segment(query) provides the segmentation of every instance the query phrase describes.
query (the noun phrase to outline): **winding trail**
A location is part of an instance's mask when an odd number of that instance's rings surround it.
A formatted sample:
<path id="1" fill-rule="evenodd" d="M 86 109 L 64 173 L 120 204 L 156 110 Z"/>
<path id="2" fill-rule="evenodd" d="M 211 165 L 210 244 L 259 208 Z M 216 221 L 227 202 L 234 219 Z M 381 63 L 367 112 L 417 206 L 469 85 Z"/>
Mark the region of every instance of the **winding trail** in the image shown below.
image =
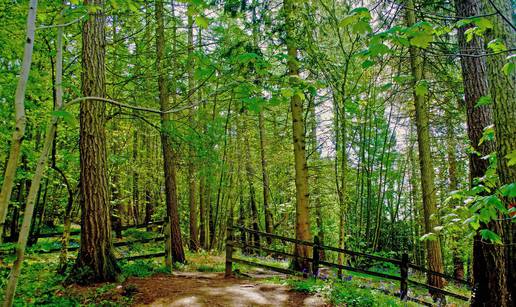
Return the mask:
<path id="1" fill-rule="evenodd" d="M 171 275 L 157 275 L 147 278 L 129 278 L 124 284 L 136 286 L 137 292 L 134 296 L 134 306 L 157 306 L 222 307 L 265 306 L 328 306 L 321 297 L 292 291 L 286 286 L 262 282 L 257 279 L 240 278 L 236 277 L 224 278 L 223 273 L 215 273 L 184 272 Z"/>

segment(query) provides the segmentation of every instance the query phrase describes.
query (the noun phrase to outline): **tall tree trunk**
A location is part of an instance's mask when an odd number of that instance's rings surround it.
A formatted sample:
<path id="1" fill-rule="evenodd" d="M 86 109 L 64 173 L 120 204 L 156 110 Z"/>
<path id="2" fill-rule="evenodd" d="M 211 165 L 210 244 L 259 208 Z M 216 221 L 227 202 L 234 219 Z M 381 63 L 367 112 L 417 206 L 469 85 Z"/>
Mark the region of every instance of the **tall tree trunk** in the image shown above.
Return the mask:
<path id="1" fill-rule="evenodd" d="M 0 243 L 2 243 L 3 237 L 3 230 L 13 187 L 16 175 L 16 170 L 21 152 L 21 147 L 23 139 L 25 133 L 26 121 L 24 101 L 26 87 L 32 61 L 32 57 L 35 33 L 35 25 L 37 6 L 37 0 L 31 0 L 29 3 L 24 52 L 19 80 L 16 88 L 14 105 L 15 113 L 15 126 L 12 136 L 9 157 L 6 165 L 2 187 L 0 193 Z"/>
<path id="2" fill-rule="evenodd" d="M 189 247 L 190 251 L 196 251 L 199 249 L 198 228 L 198 223 L 197 218 L 198 214 L 196 204 L 196 197 L 195 192 L 196 188 L 195 179 L 195 170 L 193 161 L 195 152 L 192 146 L 189 147 L 188 175 L 189 208 Z M 192 97 L 194 93 L 193 58 L 194 45 L 193 38 L 193 17 L 188 14 L 188 61 L 189 61 L 187 74 L 188 78 L 188 104 L 192 105 Z M 189 119 L 192 123 L 194 119 L 193 108 L 189 107 Z"/>
<path id="3" fill-rule="evenodd" d="M 272 213 L 269 206 L 269 202 L 270 198 L 269 193 L 270 186 L 269 185 L 269 179 L 267 171 L 266 146 L 267 142 L 266 143 L 265 131 L 264 114 L 262 109 L 258 114 L 259 124 L 260 148 L 260 152 L 262 172 L 263 203 L 264 212 L 265 228 L 265 232 L 269 233 L 273 233 L 273 218 Z M 271 245 L 272 239 L 267 237 L 267 244 Z"/>
<path id="4" fill-rule="evenodd" d="M 293 141 L 295 164 L 296 206 L 296 239 L 310 241 L 311 240 L 309 211 L 309 201 L 308 170 L 306 156 L 303 110 L 303 102 L 297 88 L 296 89 L 299 77 L 299 64 L 297 58 L 296 38 L 294 37 L 294 33 L 296 26 L 296 20 L 295 16 L 296 12 L 295 1 L 291 0 L 283 0 L 283 8 L 285 16 L 286 38 L 286 44 L 288 56 L 287 64 L 290 78 L 289 79 L 290 86 L 295 89 L 291 101 Z M 310 257 L 310 247 L 296 244 L 294 254 L 301 257 Z M 300 258 L 294 258 L 294 268 L 301 271 L 309 271 L 310 267 L 308 262 Z"/>
<path id="5" fill-rule="evenodd" d="M 461 57 L 461 63 L 467 113 L 468 136 L 470 141 L 470 145 L 476 150 L 469 155 L 470 169 L 470 185 L 474 186 L 474 179 L 483 177 L 489 166 L 489 162 L 482 158 L 495 150 L 493 142 L 484 142 L 479 145 L 484 129 L 493 123 L 492 107 L 488 105 L 475 106 L 481 97 L 489 95 L 489 89 L 487 79 L 487 70 L 485 57 L 477 56 L 485 53 L 482 39 L 476 36 L 468 42 L 464 33 L 469 26 L 458 29 L 459 46 L 462 54 L 469 55 Z M 484 244 L 479 233 L 474 237 L 473 250 L 473 286 L 472 306 L 486 306 L 490 305 L 503 306 L 504 297 L 508 296 L 507 286 L 504 279 L 506 275 L 503 260 L 503 247 L 492 244 Z M 481 15 L 481 4 L 479 0 L 455 0 L 457 15 L 465 17 Z M 487 228 L 497 231 L 502 227 L 498 222 L 494 221 L 486 225 L 481 225 L 481 229 Z"/>
<path id="6" fill-rule="evenodd" d="M 132 211 L 133 213 L 138 211 L 140 199 L 139 190 L 139 170 L 137 166 L 140 162 L 139 161 L 138 156 L 139 136 L 138 129 L 134 129 L 133 133 L 132 144 L 132 154 L 133 164 L 132 169 L 133 167 L 132 186 L 132 207 L 127 210 L 128 213 Z M 139 224 L 136 220 L 134 224 Z M 136 214 L 135 219 L 138 218 Z"/>
<path id="7" fill-rule="evenodd" d="M 313 200 L 315 204 L 316 223 L 317 229 L 317 235 L 319 239 L 320 244 L 324 244 L 324 221 L 319 184 L 318 180 L 320 175 L 320 171 L 318 163 L 320 163 L 320 157 L 318 149 L 317 134 L 317 120 L 315 104 L 315 97 L 311 95 L 308 102 L 309 104 L 309 125 L 310 131 L 309 140 L 310 144 L 309 151 L 309 156 L 313 157 L 311 162 L 313 166 L 312 176 L 313 180 L 312 181 L 314 188 L 314 193 Z M 320 249 L 319 254 L 319 259 L 324 260 L 325 253 L 323 249 Z"/>
<path id="8" fill-rule="evenodd" d="M 79 252 L 72 276 L 80 276 L 80 283 L 86 283 L 100 281 L 114 281 L 119 272 L 115 257 L 112 250 L 109 195 L 108 190 L 106 137 L 105 132 L 105 102 L 90 100 L 81 102 L 80 109 L 80 144 L 81 222 L 81 243 Z M 105 17 L 102 8 L 104 4 L 102 0 L 85 0 L 84 5 L 95 5 L 101 8 L 91 14 L 83 27 L 82 56 L 82 94 L 86 96 L 105 97 L 106 92 L 105 81 Z"/>
<path id="9" fill-rule="evenodd" d="M 458 189 L 457 166 L 456 149 L 455 142 L 454 125 L 452 119 L 452 115 L 450 111 L 446 111 L 446 126 L 447 124 L 446 132 L 447 152 L 448 168 L 448 172 L 449 184 L 448 191 L 454 191 Z M 454 274 L 455 278 L 462 279 L 464 278 L 464 262 L 460 253 L 458 244 L 454 243 L 452 250 L 453 256 Z M 458 242 L 459 238 L 456 236 L 454 236 L 450 239 Z"/>
<path id="10" fill-rule="evenodd" d="M 410 54 L 410 60 L 413 78 L 415 114 L 415 119 L 417 135 L 421 176 L 421 184 L 423 195 L 423 204 L 425 231 L 427 233 L 433 232 L 437 222 L 434 215 L 437 213 L 436 202 L 436 198 L 434 186 L 434 174 L 430 144 L 430 133 L 428 115 L 428 104 L 424 95 L 417 93 L 416 86 L 423 78 L 423 59 L 421 54 L 421 50 L 416 47 L 412 46 L 409 48 Z M 426 241 L 427 250 L 428 252 L 427 257 L 428 269 L 437 272 L 443 273 L 443 266 L 441 248 L 439 237 L 437 235 L 435 239 Z M 406 8 L 407 22 L 409 27 L 416 23 L 414 9 L 414 4 L 412 0 L 408 0 Z M 442 288 L 444 282 L 443 278 L 431 274 L 427 274 L 428 284 L 435 287 Z M 436 293 L 431 293 L 435 298 L 444 299 L 443 295 Z"/>
<path id="11" fill-rule="evenodd" d="M 497 172 L 501 186 L 516 183 L 516 165 L 509 165 L 509 155 L 514 155 L 516 151 L 516 76 L 515 70 L 504 71 L 504 65 L 509 62 L 515 64 L 514 58 L 506 59 L 507 53 L 498 54 L 487 57 L 487 68 L 489 87 L 493 104 L 497 160 Z M 493 303 L 499 306 L 516 306 L 516 222 L 503 216 L 502 226 L 499 222 L 495 221 L 495 231 L 503 238 L 504 244 L 492 257 L 496 257 L 496 269 L 489 266 L 488 269 L 499 279 L 493 280 L 498 286 L 498 295 L 493 298 Z M 515 31 L 510 24 L 513 20 L 513 2 L 506 0 L 483 0 L 483 14 L 494 16 L 490 19 L 494 27 L 486 32 L 486 41 L 491 42 L 497 39 L 510 49 L 516 47 L 516 38 Z M 505 198 L 504 203 L 507 209 L 516 206 L 516 198 Z"/>
<path id="12" fill-rule="evenodd" d="M 179 217 L 176 184 L 176 170 L 175 155 L 173 147 L 171 134 L 173 129 L 171 113 L 161 113 L 161 130 L 160 134 L 161 138 L 163 154 L 165 182 L 165 188 L 167 212 L 167 227 L 170 227 L 170 241 L 169 252 L 166 256 L 167 262 L 167 266 L 171 267 L 174 262 L 184 263 L 185 259 L 179 222 Z M 169 100 L 169 95 L 167 85 L 167 72 L 165 68 L 165 41 L 163 7 L 163 0 L 158 0 L 155 5 L 157 26 L 156 31 L 156 48 L 157 56 L 156 63 L 157 67 L 160 108 L 162 112 L 168 111 L 171 107 Z"/>
<path id="13" fill-rule="evenodd" d="M 245 151 L 246 175 L 249 191 L 249 206 L 251 214 L 251 224 L 254 231 L 259 231 L 258 208 L 257 210 L 256 195 L 254 181 L 255 172 L 252 163 L 250 151 L 249 131 L 247 127 L 248 116 L 247 111 L 244 115 L 243 126 L 244 139 L 245 147 Z M 254 233 L 252 237 L 252 244 L 256 247 L 260 247 L 260 237 L 258 233 Z"/>

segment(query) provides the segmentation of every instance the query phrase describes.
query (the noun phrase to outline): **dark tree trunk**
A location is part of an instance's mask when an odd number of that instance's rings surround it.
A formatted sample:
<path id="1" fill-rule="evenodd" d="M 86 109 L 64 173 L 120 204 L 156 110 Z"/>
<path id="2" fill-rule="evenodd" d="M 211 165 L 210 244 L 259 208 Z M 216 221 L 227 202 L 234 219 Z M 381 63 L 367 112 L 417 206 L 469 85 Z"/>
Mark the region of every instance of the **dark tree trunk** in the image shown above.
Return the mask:
<path id="1" fill-rule="evenodd" d="M 485 57 L 479 56 L 463 56 L 461 60 L 467 115 L 468 135 L 471 145 L 478 154 L 474 153 L 469 155 L 470 167 L 470 184 L 474 186 L 474 179 L 483 177 L 489 165 L 489 160 L 481 158 L 494 151 L 493 142 L 484 142 L 479 146 L 480 140 L 486 127 L 493 124 L 492 106 L 487 105 L 476 107 L 478 100 L 483 96 L 489 95 L 489 89 L 487 79 L 487 70 Z M 507 289 L 501 280 L 505 274 L 503 248 L 494 244 L 484 244 L 479 233 L 474 237 L 473 254 L 473 280 L 474 286 L 473 291 L 472 306 L 504 306 L 498 303 L 504 300 L 501 296 L 507 296 Z M 467 43 L 464 33 L 468 27 L 459 28 L 459 46 L 462 54 L 477 55 L 485 53 L 482 39 L 476 36 Z M 481 14 L 481 4 L 479 0 L 455 0 L 457 16 L 475 16 Z M 498 222 L 492 222 L 487 225 L 483 224 L 480 229 L 487 228 L 498 232 L 501 228 Z"/>
<path id="2" fill-rule="evenodd" d="M 514 154 L 516 147 L 516 72 L 504 72 L 504 65 L 511 63 L 515 64 L 514 58 L 507 60 L 507 53 L 499 53 L 486 57 L 490 92 L 493 103 L 493 114 L 495 130 L 497 161 L 497 172 L 500 185 L 506 185 L 516 183 L 516 165 L 509 165 L 509 154 Z M 497 306 L 516 306 L 516 222 L 503 215 L 498 216 L 503 222 L 496 221 L 494 227 L 504 242 L 502 246 L 496 246 L 497 250 L 491 256 L 496 262 L 496 269 L 487 268 L 493 274 L 492 278 L 498 278 L 492 282 L 497 282 L 498 292 L 493 301 Z M 510 49 L 516 47 L 516 37 L 514 28 L 514 2 L 507 0 L 484 0 L 481 14 L 492 15 L 491 20 L 493 27 L 486 32 L 486 41 L 491 42 L 496 39 L 503 43 L 506 48 Z M 516 198 L 504 198 L 504 204 L 507 209 L 516 206 Z"/>
<path id="3" fill-rule="evenodd" d="M 112 250 L 107 169 L 107 157 L 105 127 L 105 103 L 98 101 L 91 100 L 80 103 L 80 144 L 81 220 L 81 244 L 78 256 L 72 275 L 76 277 L 78 282 L 85 283 L 116 280 L 119 270 Z M 82 96 L 89 96 L 104 97 L 106 92 L 105 83 L 105 18 L 102 9 L 98 9 L 94 14 L 93 12 L 83 26 L 82 57 Z M 103 0 L 86 0 L 84 5 L 96 5 L 103 8 Z"/>

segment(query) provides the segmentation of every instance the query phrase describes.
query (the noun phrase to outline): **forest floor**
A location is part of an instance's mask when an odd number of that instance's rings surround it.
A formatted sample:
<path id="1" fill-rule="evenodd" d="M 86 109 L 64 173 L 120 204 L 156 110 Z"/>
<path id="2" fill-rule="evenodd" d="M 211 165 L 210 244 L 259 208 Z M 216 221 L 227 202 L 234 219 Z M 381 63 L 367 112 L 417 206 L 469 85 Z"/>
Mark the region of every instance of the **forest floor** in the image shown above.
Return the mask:
<path id="1" fill-rule="evenodd" d="M 321 296 L 292 291 L 288 286 L 261 282 L 257 279 L 241 278 L 237 277 L 227 278 L 221 273 L 182 272 L 177 274 L 169 275 L 161 274 L 146 278 L 131 277 L 126 280 L 125 284 L 137 289 L 133 297 L 134 306 L 209 306 L 214 307 L 261 306 L 329 306 Z"/>
<path id="2" fill-rule="evenodd" d="M 187 253 L 188 264 L 177 264 L 172 274 L 163 264 L 163 258 L 141 259 L 133 261 L 118 261 L 122 272 L 118 282 L 97 284 L 88 286 L 68 285 L 63 284 L 65 276 L 56 274 L 59 257 L 58 253 L 39 254 L 38 252 L 60 247 L 58 240 L 48 238 L 39 240 L 29 251 L 25 260 L 15 301 L 15 306 L 208 306 L 212 307 L 225 306 L 417 306 L 432 306 L 432 301 L 425 289 L 409 288 L 409 295 L 417 302 L 402 302 L 395 295 L 399 289 L 399 282 L 347 271 L 342 280 L 336 279 L 336 270 L 324 269 L 320 279 L 293 277 L 234 263 L 233 267 L 237 277 L 224 279 L 225 260 L 224 256 L 216 252 Z M 163 250 L 162 241 L 121 247 L 116 248 L 116 257 L 123 257 L 160 252 Z M 4 255 L 0 260 L 0 289 L 5 287 L 14 255 Z M 277 267 L 288 268 L 288 261 L 261 256 L 254 257 L 238 255 L 248 260 Z M 145 238 L 150 238 L 155 235 L 144 231 L 126 230 L 123 240 L 128 241 Z M 393 275 L 398 274 L 396 267 L 370 266 L 370 270 Z M 468 289 L 451 284 L 446 286 L 446 290 L 468 296 Z M 468 302 L 463 302 L 450 298 L 447 306 L 467 306 Z M 13 249 L 13 243 L 2 244 L 1 249 Z M 413 280 L 424 282 L 424 276 L 412 275 Z M 78 246 L 78 237 L 74 235 L 70 246 Z M 75 258 L 75 251 L 69 254 L 70 268 Z"/>

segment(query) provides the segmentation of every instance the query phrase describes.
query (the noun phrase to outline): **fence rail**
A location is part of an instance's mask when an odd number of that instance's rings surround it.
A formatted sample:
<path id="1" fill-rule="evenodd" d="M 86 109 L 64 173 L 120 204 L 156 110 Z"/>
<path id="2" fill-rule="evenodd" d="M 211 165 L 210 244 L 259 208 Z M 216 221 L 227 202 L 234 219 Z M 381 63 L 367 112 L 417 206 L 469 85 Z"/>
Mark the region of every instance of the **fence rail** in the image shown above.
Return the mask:
<path id="1" fill-rule="evenodd" d="M 166 241 L 166 236 L 159 236 L 157 237 L 140 239 L 127 241 L 115 242 L 113 244 L 114 247 L 130 246 L 137 243 L 146 244 L 146 243 Z M 130 261 L 134 260 L 141 259 L 155 258 L 165 256 L 164 251 L 159 253 L 145 254 L 139 255 L 129 256 L 118 258 L 116 260 L 123 260 Z M 57 247 L 55 248 L 34 250 L 33 253 L 40 254 L 45 254 L 56 253 L 61 251 L 61 247 Z M 14 246 L 13 248 L 2 250 L 0 252 L 0 256 L 12 255 L 16 253 L 16 249 Z M 79 250 L 80 246 L 68 246 L 66 251 L 75 251 Z M 143 225 L 137 225 L 126 227 L 126 229 L 131 228 L 142 228 L 147 226 L 140 227 Z M 163 221 L 156 222 L 152 222 L 153 225 L 159 225 L 163 224 Z M 52 237 L 51 235 L 46 237 Z"/>
<path id="2" fill-rule="evenodd" d="M 120 227 L 120 230 L 125 230 L 135 228 L 135 229 L 142 228 L 155 225 L 160 226 L 158 225 L 163 225 L 164 221 L 154 221 L 152 222 L 134 225 L 128 225 Z M 38 240 L 40 238 L 44 238 L 59 237 L 63 235 L 63 233 L 61 232 L 54 232 L 50 233 L 41 233 L 37 236 Z M 80 234 L 80 229 L 78 230 L 71 230 L 70 233 L 71 236 Z"/>
<path id="3" fill-rule="evenodd" d="M 401 260 L 382 257 L 320 244 L 316 235 L 313 242 L 295 239 L 258 231 L 239 226 L 230 226 L 227 229 L 225 272 L 226 276 L 232 275 L 232 264 L 237 263 L 266 269 L 289 275 L 307 275 L 291 269 L 281 268 L 235 257 L 233 254 L 235 248 L 239 248 L 243 251 L 248 250 L 262 251 L 270 254 L 283 256 L 295 259 L 303 260 L 311 263 L 312 276 L 317 277 L 320 266 L 332 267 L 341 270 L 351 271 L 400 282 L 400 290 L 399 295 L 402 300 L 407 298 L 409 284 L 430 290 L 431 292 L 453 297 L 465 301 L 469 301 L 468 297 L 439 288 L 412 280 L 408 276 L 409 268 L 415 270 L 449 279 L 471 287 L 471 285 L 468 281 L 460 279 L 438 272 L 432 271 L 409 262 L 408 254 L 404 253 Z M 373 260 L 391 263 L 399 267 L 400 276 L 393 275 L 367 270 L 360 268 L 335 263 L 319 259 L 319 251 L 333 251 L 339 253 L 357 257 L 362 257 Z M 312 247 L 312 257 L 303 257 L 290 253 L 256 245 L 247 244 L 233 239 L 239 237 L 232 234 L 235 230 L 243 233 L 252 234 L 267 238 L 275 239 L 286 242 Z"/>

